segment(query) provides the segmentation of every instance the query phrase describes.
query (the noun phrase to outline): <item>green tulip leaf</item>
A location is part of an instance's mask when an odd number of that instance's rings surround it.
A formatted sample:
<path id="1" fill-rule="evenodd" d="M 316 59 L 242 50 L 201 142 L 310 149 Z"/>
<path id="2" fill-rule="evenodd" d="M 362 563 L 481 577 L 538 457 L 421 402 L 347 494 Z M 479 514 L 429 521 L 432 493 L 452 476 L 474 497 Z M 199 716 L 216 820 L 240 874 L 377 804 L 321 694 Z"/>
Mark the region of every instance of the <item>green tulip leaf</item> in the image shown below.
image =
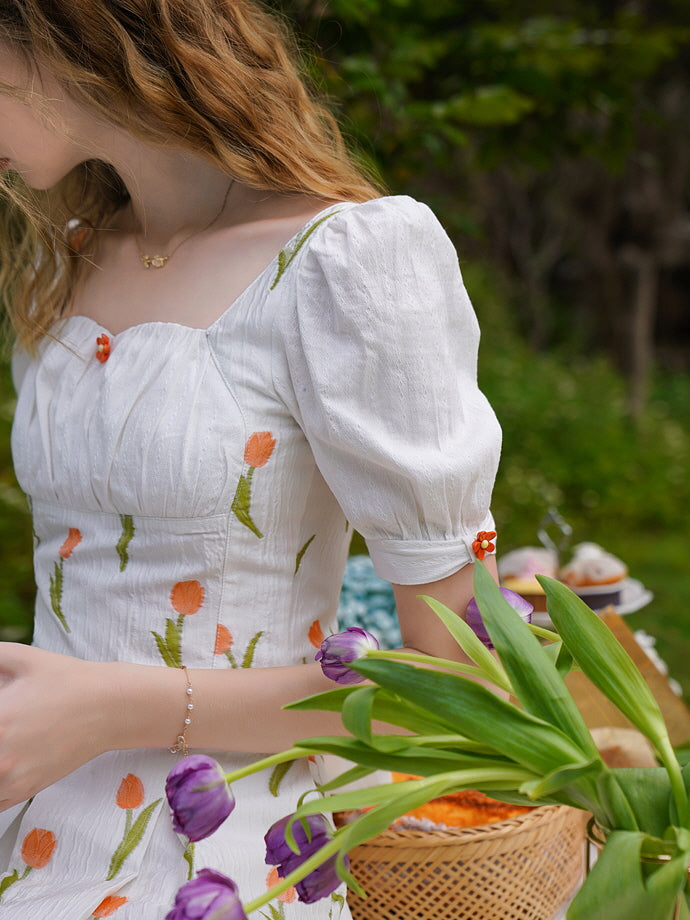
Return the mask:
<path id="1" fill-rule="evenodd" d="M 512 692 L 510 681 L 504 669 L 467 623 L 453 611 L 438 601 L 430 597 L 422 595 L 421 597 L 442 621 L 460 647 L 465 653 L 484 673 L 491 682 L 507 692 Z"/>
<path id="2" fill-rule="evenodd" d="M 677 857 L 655 869 L 645 878 L 641 856 L 645 834 L 623 831 L 614 831 L 609 837 L 585 883 L 576 896 L 568 911 L 568 920 L 611 920 L 612 913 L 617 920 L 670 920 L 678 896 L 685 886 L 687 867 L 687 858 Z"/>
<path id="3" fill-rule="evenodd" d="M 353 668 L 363 675 L 421 708 L 433 712 L 452 730 L 491 747 L 497 752 L 541 775 L 568 764 L 585 763 L 590 759 L 559 729 L 499 698 L 486 688 L 458 675 L 424 669 L 389 661 L 361 660 L 353 663 Z"/>
<path id="4" fill-rule="evenodd" d="M 352 735 L 367 744 L 371 744 L 372 740 L 371 722 L 373 705 L 377 691 L 377 687 L 360 687 L 355 693 L 348 696 L 343 702 L 341 712 L 343 724 Z"/>
<path id="5" fill-rule="evenodd" d="M 673 792 L 681 823 L 687 827 L 690 820 L 687 794 L 680 772 L 680 767 L 673 751 L 664 720 L 658 705 L 643 677 L 628 654 L 602 619 L 562 583 L 540 575 L 538 579 L 546 592 L 549 615 L 566 645 L 585 674 L 624 715 L 652 742 L 669 774 Z"/>
<path id="6" fill-rule="evenodd" d="M 598 775 L 601 771 L 601 763 L 598 759 L 589 763 L 569 765 L 558 769 L 549 774 L 522 784 L 519 791 L 525 794 L 532 801 L 541 800 L 551 797 L 556 793 L 567 787 L 573 782 L 585 777 Z"/>
<path id="7" fill-rule="evenodd" d="M 579 747 L 588 760 L 600 760 L 600 755 L 582 716 L 556 667 L 529 628 L 504 597 L 495 581 L 484 565 L 476 564 L 474 576 L 475 595 L 484 623 L 514 689 L 515 694 L 527 712 L 559 728 Z"/>
<path id="8" fill-rule="evenodd" d="M 625 794 L 636 816 L 638 825 L 651 835 L 662 838 L 671 819 L 671 790 L 668 773 L 663 767 L 653 767 L 649 768 L 621 768 L 612 770 L 616 777 L 619 785 Z"/>

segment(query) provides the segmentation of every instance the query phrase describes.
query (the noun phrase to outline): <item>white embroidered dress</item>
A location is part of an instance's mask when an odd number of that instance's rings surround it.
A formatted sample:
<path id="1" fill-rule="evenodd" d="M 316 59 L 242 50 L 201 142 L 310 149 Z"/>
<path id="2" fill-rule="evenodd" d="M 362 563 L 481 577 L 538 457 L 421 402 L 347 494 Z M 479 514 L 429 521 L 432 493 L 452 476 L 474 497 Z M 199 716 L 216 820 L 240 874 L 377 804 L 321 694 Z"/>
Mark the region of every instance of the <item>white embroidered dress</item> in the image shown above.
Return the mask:
<path id="1" fill-rule="evenodd" d="M 473 559 L 472 545 L 478 531 L 493 529 L 488 506 L 499 453 L 499 425 L 476 383 L 477 324 L 461 281 L 455 251 L 430 211 L 407 197 L 333 206 L 314 218 L 208 330 L 167 323 L 144 323 L 112 336 L 108 360 L 96 360 L 96 338 L 109 332 L 88 317 L 71 316 L 18 372 L 18 404 L 12 441 L 17 475 L 31 501 L 35 521 L 36 645 L 80 658 L 196 668 L 267 667 L 312 661 L 320 636 L 336 630 L 335 614 L 352 527 L 364 535 L 379 575 L 394 582 L 416 584 L 443 578 Z M 270 824 L 294 809 L 298 795 L 312 784 L 308 763 L 296 762 L 284 776 L 259 774 L 235 784 L 236 809 L 217 833 L 185 854 L 186 841 L 173 833 L 164 793 L 165 778 L 176 759 L 166 750 L 107 752 L 0 818 L 0 910 L 3 920 L 81 920 L 112 915 L 118 920 L 162 920 L 192 866 L 217 868 L 237 881 L 244 901 L 259 895 L 268 885 L 263 836 Z M 293 920 L 336 920 L 350 915 L 337 896 L 312 905 L 282 900 L 266 916 Z M 227 770 L 259 757 L 214 753 Z"/>

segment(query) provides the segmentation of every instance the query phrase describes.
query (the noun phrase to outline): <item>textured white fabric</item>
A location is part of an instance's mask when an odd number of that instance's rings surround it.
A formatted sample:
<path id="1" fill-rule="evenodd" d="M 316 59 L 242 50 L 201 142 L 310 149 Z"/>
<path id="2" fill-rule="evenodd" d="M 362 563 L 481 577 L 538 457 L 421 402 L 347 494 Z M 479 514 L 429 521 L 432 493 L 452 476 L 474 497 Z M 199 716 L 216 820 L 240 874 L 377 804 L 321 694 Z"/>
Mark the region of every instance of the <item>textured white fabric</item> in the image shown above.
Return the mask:
<path id="1" fill-rule="evenodd" d="M 36 645 L 79 657 L 196 668 L 267 667 L 312 660 L 320 634 L 334 631 L 340 585 L 353 526 L 366 537 L 379 574 L 395 582 L 416 584 L 444 577 L 470 561 L 476 532 L 493 527 L 488 505 L 499 452 L 499 425 L 476 385 L 477 328 L 451 245 L 428 208 L 404 197 L 335 206 L 311 221 L 231 306 L 206 331 L 171 323 L 144 323 L 112 336 L 108 361 L 96 360 L 96 337 L 108 332 L 88 317 L 72 316 L 42 346 L 37 360 L 16 362 L 18 402 L 12 445 L 19 482 L 32 500 L 36 535 Z M 115 920 L 162 920 L 188 870 L 183 842 L 172 833 L 163 797 L 164 778 L 174 761 L 168 752 L 145 750 L 104 754 L 0 819 L 1 880 L 16 869 L 21 877 L 1 893 L 2 920 L 48 915 L 55 920 L 89 920 L 105 896 L 119 897 Z M 217 867 L 235 879 L 245 901 L 266 889 L 263 836 L 271 822 L 293 810 L 298 796 L 311 782 L 309 766 L 298 762 L 279 783 L 262 774 L 236 784 L 237 809 L 215 835 L 195 848 L 194 867 Z M 26 874 L 22 847 L 34 828 L 54 834 L 56 844 L 47 864 Z M 329 900 L 309 906 L 293 902 L 279 905 L 285 920 L 337 920 L 340 904 Z M 112 857 L 126 829 L 149 808 L 142 833 L 113 876 Z M 127 807 L 121 781 L 131 773 L 142 785 L 137 804 Z M 227 769 L 256 758 L 229 753 L 217 755 Z"/>

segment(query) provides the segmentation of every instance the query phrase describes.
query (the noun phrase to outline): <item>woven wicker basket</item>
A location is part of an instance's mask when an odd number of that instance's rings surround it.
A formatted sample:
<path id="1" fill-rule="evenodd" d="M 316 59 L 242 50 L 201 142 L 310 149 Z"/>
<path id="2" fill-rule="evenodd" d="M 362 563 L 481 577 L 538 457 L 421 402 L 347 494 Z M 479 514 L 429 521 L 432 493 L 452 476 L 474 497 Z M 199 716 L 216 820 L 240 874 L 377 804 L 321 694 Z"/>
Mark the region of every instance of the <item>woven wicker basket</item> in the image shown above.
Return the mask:
<path id="1" fill-rule="evenodd" d="M 551 920 L 560 907 L 573 895 L 583 876 L 585 865 L 585 837 L 588 814 L 579 810 L 560 806 L 537 808 L 516 818 L 482 826 L 435 831 L 389 830 L 350 852 L 352 872 L 368 894 L 364 899 L 350 891 L 348 901 L 354 920 Z"/>

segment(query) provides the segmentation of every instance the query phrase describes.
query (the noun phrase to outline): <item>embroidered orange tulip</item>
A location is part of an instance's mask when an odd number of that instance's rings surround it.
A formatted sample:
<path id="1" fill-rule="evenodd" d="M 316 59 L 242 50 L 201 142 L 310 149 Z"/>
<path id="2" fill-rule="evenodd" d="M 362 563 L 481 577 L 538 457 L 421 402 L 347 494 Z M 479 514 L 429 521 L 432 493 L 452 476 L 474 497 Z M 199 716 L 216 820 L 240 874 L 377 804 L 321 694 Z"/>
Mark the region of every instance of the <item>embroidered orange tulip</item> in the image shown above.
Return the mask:
<path id="1" fill-rule="evenodd" d="M 224 625 L 218 624 L 216 632 L 216 638 L 214 650 L 214 654 L 219 655 L 224 654 L 231 649 L 234 641 L 231 633 Z"/>
<path id="2" fill-rule="evenodd" d="M 270 888 L 278 884 L 282 880 L 278 872 L 278 868 L 274 866 L 269 873 L 266 880 L 267 888 Z M 285 903 L 291 903 L 296 900 L 297 894 L 294 887 L 291 887 L 278 896 L 278 900 Z"/>
<path id="3" fill-rule="evenodd" d="M 482 560 L 487 553 L 493 553 L 495 549 L 495 544 L 491 542 L 497 535 L 494 531 L 489 532 L 481 531 L 477 535 L 472 544 L 472 549 L 479 560 Z"/>
<path id="4" fill-rule="evenodd" d="M 53 832 L 45 829 L 37 828 L 33 828 L 26 836 L 23 842 L 21 852 L 22 858 L 27 865 L 33 869 L 39 869 L 44 867 L 50 860 L 56 847 L 57 841 Z"/>
<path id="5" fill-rule="evenodd" d="M 128 899 L 124 896 L 119 896 L 109 895 L 102 901 L 94 911 L 92 916 L 97 920 L 101 920 L 110 916 L 115 913 L 118 909 L 126 903 Z"/>
<path id="6" fill-rule="evenodd" d="M 183 615 L 191 615 L 197 612 L 200 608 L 204 599 L 204 589 L 198 581 L 192 580 L 193 581 L 178 582 L 173 588 L 170 596 L 171 604 L 177 613 Z"/>
<path id="7" fill-rule="evenodd" d="M 64 559 L 68 559 L 76 547 L 82 540 L 82 536 L 80 530 L 76 528 L 69 528 L 68 535 L 58 552 L 60 557 Z"/>
<path id="8" fill-rule="evenodd" d="M 254 468 L 259 468 L 264 466 L 270 458 L 276 443 L 275 439 L 270 432 L 256 432 L 250 436 L 245 445 L 244 460 L 247 465 Z"/>
<path id="9" fill-rule="evenodd" d="M 319 621 L 317 618 L 311 625 L 308 632 L 308 636 L 310 643 L 319 650 L 324 640 L 324 635 Z"/>
<path id="10" fill-rule="evenodd" d="M 123 809 L 134 809 L 140 807 L 143 801 L 144 795 L 144 789 L 142 780 L 130 772 L 121 782 L 117 795 L 116 800 L 118 806 Z"/>

